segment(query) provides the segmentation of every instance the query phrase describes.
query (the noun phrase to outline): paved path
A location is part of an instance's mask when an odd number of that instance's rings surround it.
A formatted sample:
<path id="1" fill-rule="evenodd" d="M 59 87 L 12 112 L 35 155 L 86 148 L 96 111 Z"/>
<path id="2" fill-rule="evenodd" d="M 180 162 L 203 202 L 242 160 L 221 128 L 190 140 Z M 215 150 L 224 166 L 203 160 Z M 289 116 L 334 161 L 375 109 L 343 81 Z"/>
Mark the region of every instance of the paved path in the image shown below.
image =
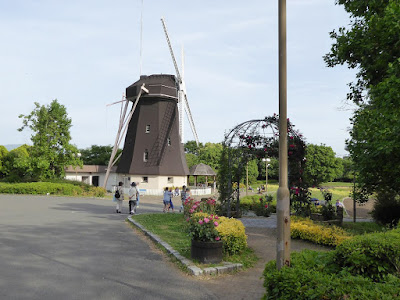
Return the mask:
<path id="1" fill-rule="evenodd" d="M 151 242 L 124 223 L 127 216 L 127 201 L 124 202 L 123 214 L 115 214 L 114 204 L 109 200 L 61 197 L 0 195 L 0 299 L 57 299 L 195 299 L 260 299 L 264 293 L 261 276 L 266 262 L 276 258 L 276 217 L 264 218 L 257 217 L 240 219 L 245 223 L 249 246 L 253 248 L 260 259 L 254 268 L 231 275 L 226 275 L 215 277 L 196 278 L 184 274 L 159 251 L 154 249 Z M 142 197 L 138 213 L 161 212 L 163 207 L 161 197 L 148 197 Z M 306 242 L 293 240 L 291 246 L 293 252 L 305 248 L 316 249 L 325 249 Z M 175 206 L 179 209 L 180 202 L 177 197 L 173 199 Z"/>
<path id="2" fill-rule="evenodd" d="M 110 200 L 37 196 L 20 196 L 0 195 L 0 299 L 57 299 L 177 299 L 218 299 L 216 294 L 207 290 L 197 281 L 181 272 L 175 265 L 168 263 L 158 251 L 154 251 L 128 224 L 124 223 L 127 214 L 115 214 L 113 205 Z M 161 205 L 148 203 L 146 210 L 157 211 Z"/>

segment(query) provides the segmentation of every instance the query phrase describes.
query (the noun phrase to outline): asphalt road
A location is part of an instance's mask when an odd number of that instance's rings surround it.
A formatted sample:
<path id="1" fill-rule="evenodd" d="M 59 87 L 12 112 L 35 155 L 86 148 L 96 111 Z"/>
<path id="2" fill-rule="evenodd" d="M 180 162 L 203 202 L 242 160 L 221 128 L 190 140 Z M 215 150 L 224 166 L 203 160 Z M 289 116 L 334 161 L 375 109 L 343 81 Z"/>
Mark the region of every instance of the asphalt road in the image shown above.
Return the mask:
<path id="1" fill-rule="evenodd" d="M 216 295 L 207 289 L 197 280 L 184 274 L 175 266 L 165 261 L 162 254 L 152 249 L 124 220 L 128 214 L 115 214 L 114 205 L 110 200 L 62 197 L 7 195 L 0 195 L 0 299 L 57 299 L 186 299 L 217 299 Z M 140 206 L 143 211 L 162 210 L 162 202 Z"/>

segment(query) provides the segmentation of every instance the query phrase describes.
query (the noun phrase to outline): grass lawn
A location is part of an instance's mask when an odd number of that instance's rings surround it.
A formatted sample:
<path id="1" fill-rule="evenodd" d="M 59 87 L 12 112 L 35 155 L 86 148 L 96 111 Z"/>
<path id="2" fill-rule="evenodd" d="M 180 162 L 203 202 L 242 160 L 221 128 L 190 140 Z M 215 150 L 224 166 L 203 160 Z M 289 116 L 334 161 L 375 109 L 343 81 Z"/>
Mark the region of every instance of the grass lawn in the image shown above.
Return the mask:
<path id="1" fill-rule="evenodd" d="M 163 213 L 159 214 L 141 214 L 132 217 L 133 219 L 143 225 L 146 229 L 159 236 L 162 240 L 166 242 L 183 256 L 190 259 L 190 255 L 191 239 L 187 232 L 186 222 L 184 219 L 183 214 L 173 213 Z M 248 248 L 240 254 L 229 256 L 225 254 L 222 260 L 237 263 L 241 263 L 244 268 L 252 267 L 258 259 L 252 249 Z"/>

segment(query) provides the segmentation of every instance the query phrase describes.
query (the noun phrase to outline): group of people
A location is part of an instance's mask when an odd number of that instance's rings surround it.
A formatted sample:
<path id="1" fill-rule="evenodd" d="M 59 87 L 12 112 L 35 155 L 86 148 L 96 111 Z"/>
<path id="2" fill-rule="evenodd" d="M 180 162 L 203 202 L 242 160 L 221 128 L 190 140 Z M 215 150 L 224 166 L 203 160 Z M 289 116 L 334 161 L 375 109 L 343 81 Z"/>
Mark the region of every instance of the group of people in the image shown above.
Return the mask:
<path id="1" fill-rule="evenodd" d="M 129 213 L 133 215 L 136 214 L 136 211 L 139 205 L 139 191 L 136 183 L 132 182 L 128 193 L 129 201 Z M 177 187 L 173 192 L 171 188 L 166 187 L 164 191 L 163 197 L 163 201 L 164 205 L 163 212 L 169 212 L 171 208 L 172 212 L 174 212 L 174 206 L 172 200 L 173 196 L 179 196 L 179 190 Z M 113 199 L 116 203 L 116 213 L 121 213 L 123 200 L 124 200 L 124 195 L 123 182 L 119 182 L 114 195 Z M 180 192 L 181 204 L 179 212 L 183 211 L 183 207 L 184 203 L 190 196 L 190 189 L 184 185 Z"/>
<path id="2" fill-rule="evenodd" d="M 164 205 L 163 212 L 169 212 L 171 208 L 172 212 L 174 212 L 174 207 L 172 199 L 173 196 L 178 195 L 179 195 L 179 192 L 177 194 L 177 188 L 179 190 L 177 187 L 173 193 L 171 188 L 166 187 L 164 191 L 163 198 L 163 203 Z M 183 206 L 186 199 L 190 197 L 190 189 L 188 188 L 184 185 L 180 193 L 181 199 L 181 204 L 179 212 L 183 211 Z"/>
<path id="3" fill-rule="evenodd" d="M 139 205 L 139 191 L 135 182 L 132 182 L 128 193 L 129 201 L 129 213 L 132 214 L 136 214 L 136 210 Z M 116 213 L 121 213 L 122 207 L 122 202 L 124 199 L 124 195 L 123 182 L 119 182 L 119 183 L 115 192 L 114 197 L 114 201 L 116 201 Z"/>

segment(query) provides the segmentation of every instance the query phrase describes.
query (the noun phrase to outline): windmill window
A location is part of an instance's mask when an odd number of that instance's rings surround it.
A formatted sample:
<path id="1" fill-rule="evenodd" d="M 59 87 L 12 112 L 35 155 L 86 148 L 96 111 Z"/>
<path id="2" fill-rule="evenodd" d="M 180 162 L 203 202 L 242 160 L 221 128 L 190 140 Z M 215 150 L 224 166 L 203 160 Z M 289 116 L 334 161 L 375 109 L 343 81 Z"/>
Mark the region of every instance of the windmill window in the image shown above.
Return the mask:
<path id="1" fill-rule="evenodd" d="M 168 177 L 168 183 L 173 183 L 173 177 Z"/>
<path id="2" fill-rule="evenodd" d="M 150 125 L 146 125 L 145 133 L 150 133 Z"/>
<path id="3" fill-rule="evenodd" d="M 142 182 L 144 183 L 148 183 L 148 177 L 146 176 L 147 177 L 142 177 Z"/>
<path id="4" fill-rule="evenodd" d="M 148 156 L 149 156 L 147 148 L 144 152 L 144 162 L 147 162 L 148 160 Z"/>
<path id="5" fill-rule="evenodd" d="M 171 146 L 171 139 L 170 136 L 167 140 L 168 146 Z"/>

